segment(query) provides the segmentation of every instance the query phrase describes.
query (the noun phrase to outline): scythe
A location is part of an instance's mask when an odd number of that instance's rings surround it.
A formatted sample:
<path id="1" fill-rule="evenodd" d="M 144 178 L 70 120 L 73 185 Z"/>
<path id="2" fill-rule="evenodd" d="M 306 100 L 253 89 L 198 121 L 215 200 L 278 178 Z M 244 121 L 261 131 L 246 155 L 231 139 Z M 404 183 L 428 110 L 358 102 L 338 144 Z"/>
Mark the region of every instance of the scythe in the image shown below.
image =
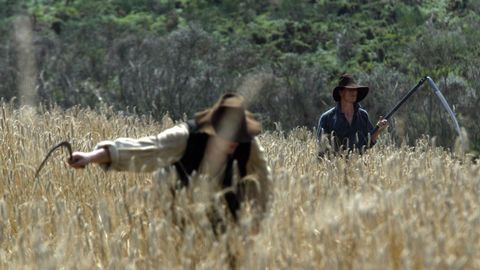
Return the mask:
<path id="1" fill-rule="evenodd" d="M 428 82 L 431 88 L 434 93 L 440 100 L 443 107 L 447 111 L 451 118 L 454 124 L 454 127 L 458 134 L 460 138 L 463 147 L 465 147 L 465 143 L 455 114 L 451 108 L 443 95 L 433 80 L 429 76 L 425 76 L 418 82 L 416 86 L 411 89 L 387 114 L 384 118 L 388 120 L 409 97 L 423 85 L 425 81 L 429 81 Z M 377 125 L 372 133 L 376 132 L 379 128 Z"/>

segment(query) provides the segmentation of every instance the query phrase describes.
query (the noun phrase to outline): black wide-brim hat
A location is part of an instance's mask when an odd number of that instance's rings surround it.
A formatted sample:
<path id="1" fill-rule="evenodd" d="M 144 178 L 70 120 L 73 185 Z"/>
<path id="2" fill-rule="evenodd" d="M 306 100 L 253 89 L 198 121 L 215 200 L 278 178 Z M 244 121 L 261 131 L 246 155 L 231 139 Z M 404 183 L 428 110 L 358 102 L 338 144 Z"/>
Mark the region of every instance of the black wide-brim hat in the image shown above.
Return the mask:
<path id="1" fill-rule="evenodd" d="M 334 100 L 338 102 L 340 101 L 340 96 L 339 91 L 344 88 L 349 89 L 355 89 L 359 92 L 357 94 L 357 98 L 356 102 L 359 102 L 364 99 L 367 95 L 369 91 L 369 87 L 360 85 L 357 84 L 351 75 L 345 74 L 339 78 L 339 80 L 338 85 L 334 88 L 333 93 L 332 95 Z"/>
<path id="2" fill-rule="evenodd" d="M 242 143 L 250 141 L 261 132 L 261 124 L 253 118 L 253 114 L 247 110 L 244 98 L 236 94 L 228 93 L 220 97 L 218 101 L 210 108 L 195 114 L 195 118 L 196 122 L 199 127 L 199 131 L 204 132 L 210 135 L 217 136 L 229 141 Z"/>

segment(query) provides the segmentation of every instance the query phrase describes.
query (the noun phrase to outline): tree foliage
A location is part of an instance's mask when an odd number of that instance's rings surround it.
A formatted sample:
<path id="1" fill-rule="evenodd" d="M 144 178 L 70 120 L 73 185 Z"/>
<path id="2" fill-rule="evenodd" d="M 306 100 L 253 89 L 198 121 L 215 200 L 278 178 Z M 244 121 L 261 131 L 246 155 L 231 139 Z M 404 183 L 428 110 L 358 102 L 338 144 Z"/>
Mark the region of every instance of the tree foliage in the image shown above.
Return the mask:
<path id="1" fill-rule="evenodd" d="M 21 68 L 18 64 L 13 22 L 16 16 L 27 15 L 31 19 L 38 75 L 36 91 L 42 102 L 69 107 L 77 104 L 93 107 L 106 103 L 119 110 L 134 108 L 136 112 L 159 117 L 168 111 L 175 118 L 191 117 L 194 112 L 208 106 L 221 92 L 240 91 L 249 95 L 252 108 L 268 128 L 280 125 L 287 129 L 299 126 L 314 127 L 320 113 L 332 106 L 331 91 L 339 74 L 349 72 L 373 89 L 363 105 L 369 110 L 373 122 L 388 110 L 402 94 L 427 74 L 436 80 L 447 98 L 454 106 L 474 145 L 479 149 L 480 124 L 475 122 L 475 105 L 478 100 L 478 62 L 480 51 L 479 17 L 480 9 L 476 1 L 451 0 L 359 1 L 309 0 L 295 1 L 182 0 L 100 1 L 50 0 L 22 1 L 0 0 L 0 82 L 0 93 L 3 99 L 14 98 Z M 451 145 L 454 135 L 450 124 L 429 91 L 421 91 L 398 114 L 392 133 L 414 139 L 426 133 L 439 137 L 442 144 Z M 402 134 L 397 127 L 402 120 L 408 126 Z"/>

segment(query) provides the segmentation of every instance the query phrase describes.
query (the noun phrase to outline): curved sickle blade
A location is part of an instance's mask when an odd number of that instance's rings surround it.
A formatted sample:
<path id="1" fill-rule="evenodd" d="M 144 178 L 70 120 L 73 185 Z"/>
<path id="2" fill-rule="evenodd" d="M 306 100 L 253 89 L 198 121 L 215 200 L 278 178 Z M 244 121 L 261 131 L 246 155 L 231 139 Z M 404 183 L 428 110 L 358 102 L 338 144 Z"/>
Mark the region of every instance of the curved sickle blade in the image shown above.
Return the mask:
<path id="1" fill-rule="evenodd" d="M 52 153 L 57 149 L 61 147 L 63 147 L 67 148 L 69 155 L 69 160 L 72 160 L 72 148 L 71 144 L 67 141 L 62 141 L 56 145 L 51 149 L 49 151 L 44 159 L 38 168 L 35 173 L 35 179 L 38 177 L 39 173 L 49 158 Z"/>
<path id="2" fill-rule="evenodd" d="M 454 124 L 454 126 L 456 130 L 459 135 L 462 145 L 465 146 L 464 140 L 458 122 L 454 113 L 443 95 L 435 83 L 431 78 L 427 76 L 426 78 L 433 91 L 435 94 L 440 100 L 444 108 L 446 109 L 450 116 Z"/>

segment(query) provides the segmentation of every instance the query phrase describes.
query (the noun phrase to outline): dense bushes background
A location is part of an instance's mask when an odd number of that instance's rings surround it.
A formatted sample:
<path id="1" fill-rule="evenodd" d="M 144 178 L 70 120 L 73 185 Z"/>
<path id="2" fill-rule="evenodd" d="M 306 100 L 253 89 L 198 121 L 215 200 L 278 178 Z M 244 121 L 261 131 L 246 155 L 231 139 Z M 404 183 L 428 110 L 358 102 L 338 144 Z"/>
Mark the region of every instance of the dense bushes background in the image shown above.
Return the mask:
<path id="1" fill-rule="evenodd" d="M 175 119 L 187 117 L 207 106 L 224 91 L 240 91 L 250 99 L 252 109 L 268 128 L 281 127 L 287 130 L 297 126 L 314 127 L 321 112 L 332 106 L 331 91 L 339 74 L 346 72 L 354 74 L 361 83 L 371 86 L 371 93 L 363 105 L 369 110 L 372 121 L 389 110 L 401 96 L 427 74 L 434 79 L 454 107 L 460 122 L 466 129 L 475 149 L 480 149 L 480 125 L 477 120 L 476 105 L 479 101 L 480 49 L 480 4 L 476 1 L 460 0 L 346 1 L 312 0 L 295 1 L 291 0 L 274 1 L 201 0 L 193 1 L 145 0 L 139 1 L 117 0 L 102 1 L 50 0 L 24 1 L 0 0 L 0 95 L 7 101 L 18 95 L 18 85 L 25 75 L 18 59 L 23 53 L 14 34 L 19 32 L 17 18 L 27 18 L 33 30 L 32 45 L 36 63 L 35 90 L 39 102 L 69 107 L 78 104 L 92 108 L 106 104 L 120 111 L 128 110 L 161 118 L 166 111 Z M 410 100 L 397 114 L 391 130 L 395 137 L 412 141 L 425 133 L 438 137 L 438 143 L 451 147 L 455 134 L 449 119 L 426 86 Z"/>

